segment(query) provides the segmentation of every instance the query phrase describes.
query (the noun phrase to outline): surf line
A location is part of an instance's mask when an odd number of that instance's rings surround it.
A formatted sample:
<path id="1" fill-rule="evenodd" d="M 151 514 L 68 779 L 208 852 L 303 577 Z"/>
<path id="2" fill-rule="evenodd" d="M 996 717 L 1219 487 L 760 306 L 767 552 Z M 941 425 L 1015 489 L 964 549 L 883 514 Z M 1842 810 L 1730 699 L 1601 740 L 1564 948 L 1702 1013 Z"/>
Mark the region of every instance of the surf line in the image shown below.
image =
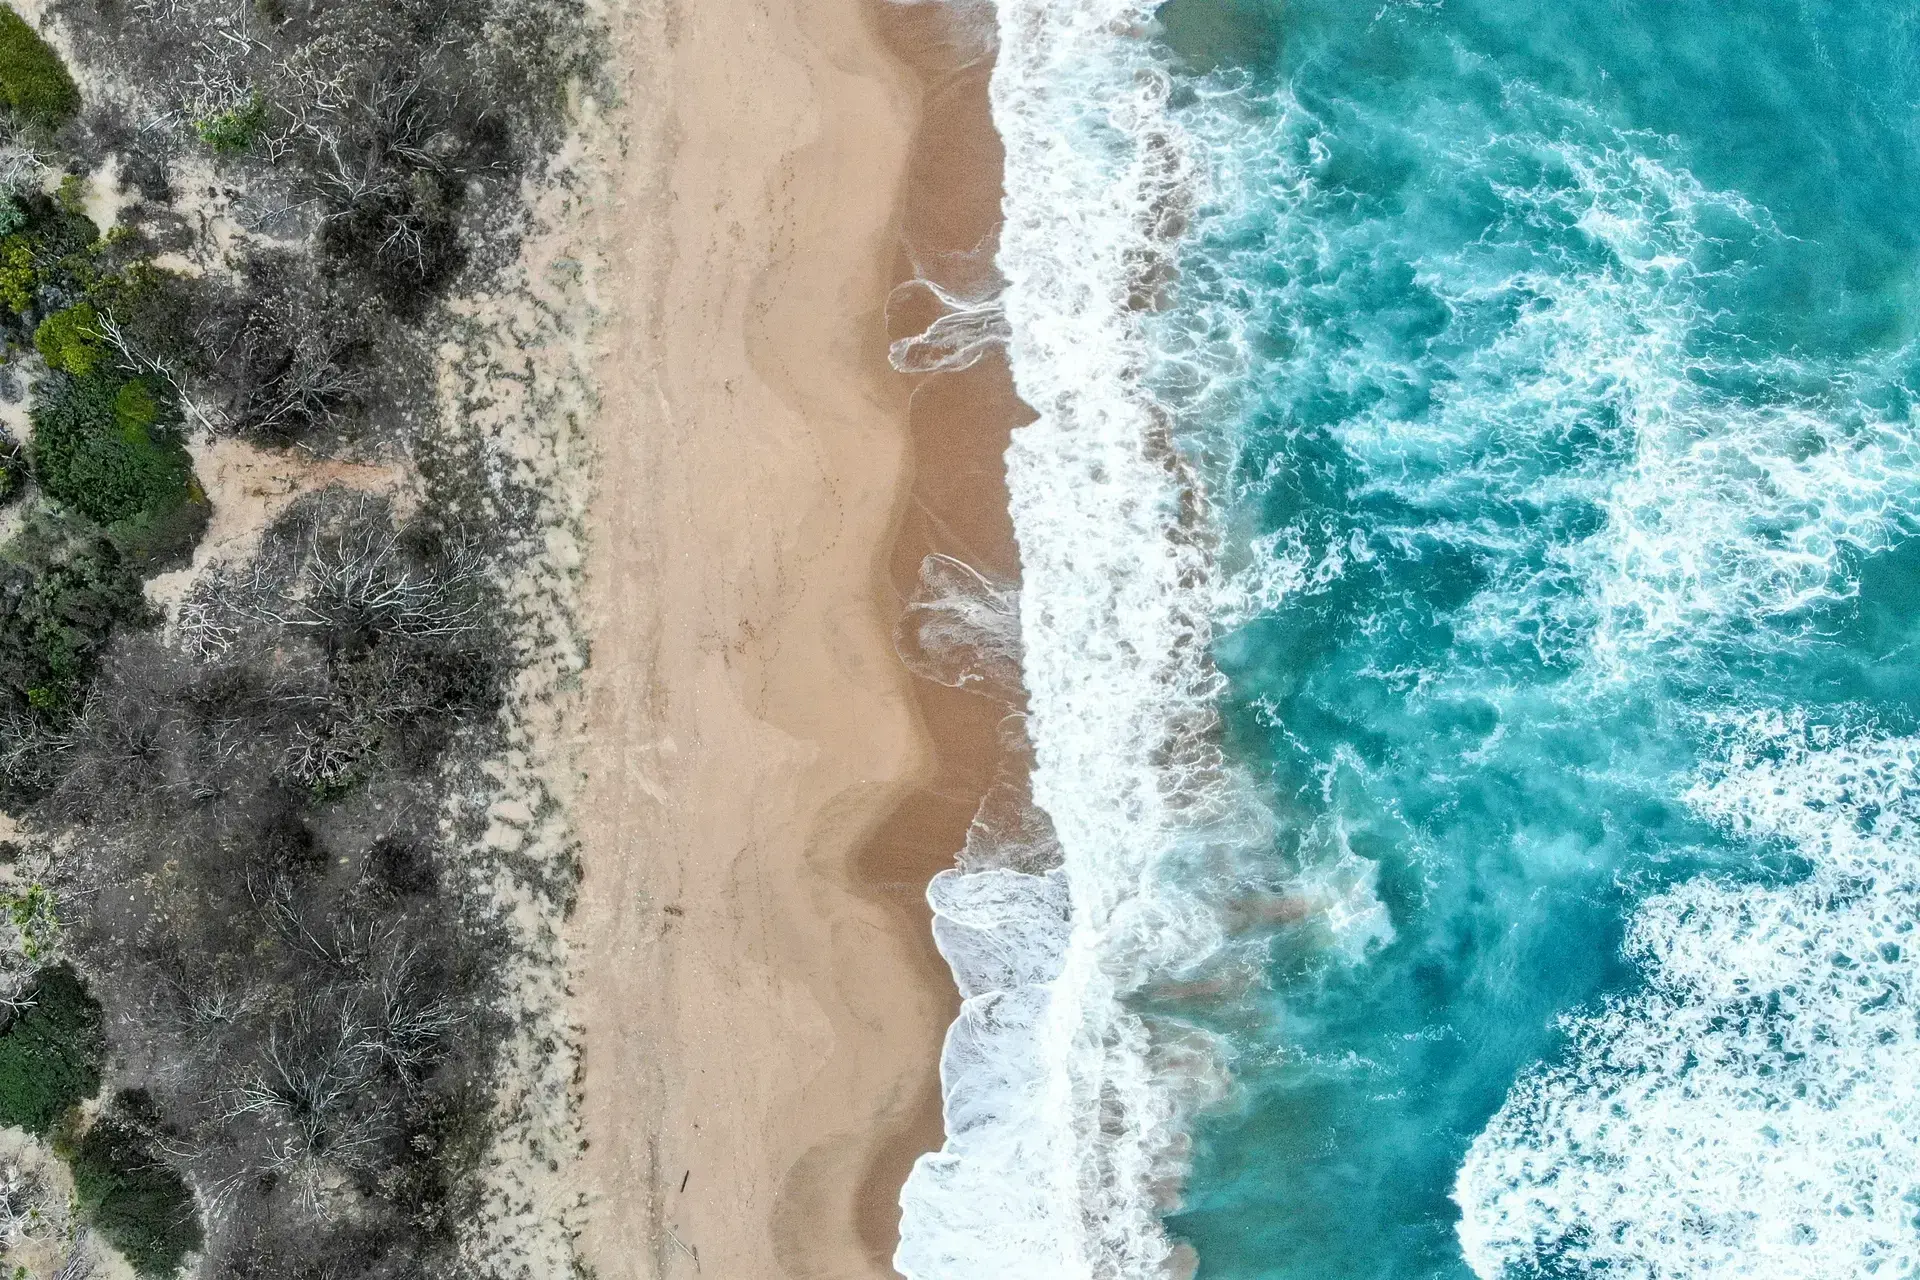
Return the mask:
<path id="1" fill-rule="evenodd" d="M 1189 1119 L 1225 1086 L 1219 1046 L 1207 1033 L 1135 1012 L 1127 1001 L 1149 986 L 1193 975 L 1226 941 L 1219 913 L 1182 881 L 1271 843 L 1271 816 L 1225 762 L 1218 745 L 1220 677 L 1210 659 L 1217 556 L 1203 485 L 1173 443 L 1173 416 L 1149 389 L 1153 352 L 1146 321 L 1163 300 L 1197 175 L 1185 140 L 1167 112 L 1170 81 L 1151 44 L 1154 5 L 1127 0 L 997 0 L 998 47 L 989 98 L 1006 153 L 997 317 L 969 299 L 974 318 L 905 351 L 962 350 L 982 334 L 1005 343 L 1016 388 L 1037 419 L 1014 431 L 1006 463 L 1021 566 L 1016 625 L 1035 818 L 1016 848 L 975 849 L 929 885 L 937 941 L 965 1001 L 941 1055 L 946 1143 L 918 1161 L 902 1193 L 902 1239 L 893 1264 L 908 1279 L 1154 1280 L 1190 1266 L 1161 1224 L 1184 1177 Z M 1031 832 L 1046 827 L 1044 857 L 1035 857 Z"/>

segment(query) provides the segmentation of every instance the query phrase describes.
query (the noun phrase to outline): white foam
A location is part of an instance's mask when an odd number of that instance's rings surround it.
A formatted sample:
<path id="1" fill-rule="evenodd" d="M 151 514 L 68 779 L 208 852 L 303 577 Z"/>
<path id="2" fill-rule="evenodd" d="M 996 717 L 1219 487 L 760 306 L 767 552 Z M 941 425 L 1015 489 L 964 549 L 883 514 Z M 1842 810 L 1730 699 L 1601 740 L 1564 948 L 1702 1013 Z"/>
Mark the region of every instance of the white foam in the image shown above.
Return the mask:
<path id="1" fill-rule="evenodd" d="M 1769 400 L 1717 389 L 1766 375 L 1784 386 L 1812 380 L 1789 359 L 1770 371 L 1712 354 L 1702 337 L 1716 322 L 1701 291 L 1715 223 L 1763 240 L 1775 234 L 1764 212 L 1633 149 L 1634 138 L 1621 134 L 1606 145 L 1523 137 L 1521 145 L 1554 156 L 1564 177 L 1499 190 L 1519 241 L 1556 222 L 1587 236 L 1582 262 L 1514 273 L 1498 266 L 1504 231 L 1430 266 L 1426 283 L 1451 306 L 1463 309 L 1506 300 L 1515 317 L 1437 397 L 1422 439 L 1409 445 L 1406 425 L 1383 418 L 1351 427 L 1347 441 L 1363 453 L 1423 455 L 1424 488 L 1410 493 L 1425 511 L 1471 509 L 1471 493 L 1496 496 L 1518 508 L 1573 513 L 1587 506 L 1604 516 L 1593 531 L 1546 546 L 1538 558 L 1516 554 L 1508 532 L 1460 527 L 1458 540 L 1481 544 L 1500 573 L 1455 620 L 1461 638 L 1491 645 L 1527 643 L 1554 659 L 1578 659 L 1595 675 L 1628 679 L 1650 655 L 1692 662 L 1716 650 L 1798 643 L 1815 624 L 1814 610 L 1854 596 L 1857 557 L 1887 548 L 1915 513 L 1909 477 L 1918 459 L 1911 422 L 1864 419 L 1851 386 L 1830 401 L 1780 392 Z M 1575 451 L 1563 443 L 1586 434 L 1593 442 Z"/>
<path id="2" fill-rule="evenodd" d="M 992 580 L 954 557 L 932 553 L 923 559 L 920 570 L 921 590 L 906 606 L 895 628 L 895 649 L 909 668 L 922 677 L 953 688 L 971 688 L 1010 700 L 1020 685 L 1020 646 L 1018 606 L 1013 585 Z"/>
<path id="3" fill-rule="evenodd" d="M 1912 417 L 1875 417 L 1863 388 L 1900 384 L 1912 351 L 1837 370 L 1789 357 L 1747 364 L 1738 344 L 1705 340 L 1718 323 L 1708 285 L 1741 269 L 1725 262 L 1729 235 L 1763 246 L 1780 236 L 1767 214 L 1735 193 L 1708 189 L 1669 155 L 1665 141 L 1590 123 L 1581 137 L 1563 129 L 1582 109 L 1513 83 L 1507 133 L 1492 136 L 1484 119 L 1437 112 L 1404 123 L 1402 142 L 1470 192 L 1484 182 L 1500 197 L 1501 217 L 1463 245 L 1426 246 L 1419 210 L 1356 211 L 1350 191 L 1318 182 L 1332 154 L 1322 123 L 1288 94 L 1224 75 L 1198 87 L 1179 117 L 1216 173 L 1178 308 L 1157 333 L 1161 377 L 1197 406 L 1189 415 L 1221 454 L 1212 473 L 1231 474 L 1249 406 L 1296 385 L 1379 392 L 1327 429 L 1356 465 L 1356 501 L 1383 494 L 1409 510 L 1355 530 L 1290 528 L 1239 549 L 1223 616 L 1236 623 L 1340 575 L 1368 545 L 1417 559 L 1441 543 L 1473 556 L 1491 580 L 1448 620 L 1464 645 L 1526 650 L 1601 678 L 1625 678 L 1652 657 L 1689 662 L 1711 651 L 1800 643 L 1820 624 L 1819 611 L 1856 594 L 1855 566 L 1920 522 L 1920 492 L 1906 481 L 1920 468 L 1920 431 Z M 1384 256 L 1412 262 L 1429 301 L 1451 314 L 1457 349 L 1422 350 L 1343 325 L 1316 327 L 1298 319 Z M 1248 505 L 1299 459 L 1288 452 L 1228 505 Z M 1251 356 L 1263 337 L 1284 337 L 1286 356 Z M 1555 128 L 1529 132 L 1530 101 Z M 1557 228 L 1553 250 L 1541 251 L 1543 228 Z M 1272 416 L 1279 430 L 1293 406 L 1280 403 Z"/>
<path id="4" fill-rule="evenodd" d="M 889 305 L 915 289 L 926 289 L 940 304 L 944 312 L 923 332 L 896 340 L 889 345 L 889 361 L 898 371 L 909 373 L 953 372 L 966 369 L 1006 341 L 1006 319 L 1000 307 L 997 290 L 983 291 L 980 296 L 968 296 L 925 278 L 917 278 L 894 288 Z"/>
<path id="5" fill-rule="evenodd" d="M 1167 81 L 1146 43 L 1155 5 L 1147 0 L 998 0 L 999 43 L 990 98 L 1006 154 L 999 310 L 961 299 L 953 326 L 895 350 L 907 368 L 963 358 L 977 335 L 1004 336 L 1017 389 L 1038 419 L 1015 432 L 1007 458 L 1012 514 L 1020 549 L 1019 644 L 1032 750 L 1031 797 L 1050 821 L 1019 818 L 1016 789 L 996 788 L 957 871 L 939 876 L 929 890 L 938 941 L 966 998 L 942 1056 L 947 1142 L 917 1163 L 902 1193 L 902 1237 L 894 1265 L 911 1280 L 1143 1280 L 1165 1274 L 1173 1249 L 1159 1220 L 1184 1172 L 1188 1117 L 1221 1087 L 1215 1045 L 1193 1030 L 1147 1023 L 1124 1003 L 1145 984 L 1191 973 L 1220 951 L 1225 934 L 1215 907 L 1182 884 L 1231 882 L 1235 864 L 1270 845 L 1272 819 L 1225 766 L 1213 741 L 1219 677 L 1210 664 L 1210 611 L 1219 588 L 1198 490 L 1173 450 L 1167 415 L 1149 392 L 1143 282 L 1174 236 L 1191 176 L 1184 143 L 1166 114 Z M 909 628 L 915 644 L 969 618 L 978 605 L 916 615 Z M 1006 832 L 1017 846 L 1009 855 L 975 847 Z"/>
<path id="6" fill-rule="evenodd" d="M 1785 845 L 1812 861 L 1812 874 L 1785 887 L 1752 887 L 1699 878 L 1649 901 L 1635 917 L 1626 946 L 1645 974 L 1645 991 L 1568 1021 L 1572 1044 L 1563 1064 L 1525 1077 L 1468 1152 L 1456 1186 L 1462 1248 L 1476 1275 L 1488 1280 L 1548 1267 L 1654 1280 L 1843 1280 L 1920 1275 L 1920 842 L 1920 740 L 1813 729 L 1796 718 L 1766 713 L 1734 723 L 1723 762 L 1702 774 L 1687 800 L 1732 835 Z"/>
<path id="7" fill-rule="evenodd" d="M 1416 367 L 1390 345 L 1338 347 L 1303 324 L 1286 331 L 1286 357 L 1250 359 L 1248 330 L 1282 325 L 1310 291 L 1328 290 L 1403 229 L 1386 221 L 1359 226 L 1315 185 L 1328 150 L 1299 104 L 1222 81 L 1183 115 L 1219 168 L 1221 202 L 1200 219 L 1208 244 L 1163 347 L 1173 381 L 1218 423 L 1245 423 L 1245 404 L 1312 372 L 1334 388 L 1420 386 L 1432 391 L 1411 422 L 1391 395 L 1328 429 L 1376 489 L 1413 508 L 1400 523 L 1365 528 L 1369 545 L 1415 559 L 1442 543 L 1467 551 L 1494 576 L 1450 621 L 1464 646 L 1526 647 L 1597 679 L 1633 679 L 1755 649 L 1809 644 L 1821 610 L 1856 595 L 1858 562 L 1895 544 L 1920 521 L 1920 433 L 1913 419 L 1876 419 L 1861 388 L 1897 380 L 1912 351 L 1837 370 L 1784 358 L 1758 368 L 1712 354 L 1704 262 L 1728 256 L 1712 236 L 1775 234 L 1765 213 L 1656 158 L 1658 141 L 1621 135 L 1582 142 L 1562 134 L 1445 137 L 1445 120 L 1414 122 L 1412 145 L 1444 144 L 1452 163 L 1496 171 L 1504 146 L 1550 177 L 1499 189 L 1508 220 L 1449 256 L 1404 246 L 1430 293 L 1480 339 L 1443 369 Z M 1482 1280 L 1601 1274 L 1639 1280 L 1836 1280 L 1920 1273 L 1920 742 L 1760 715 L 1726 726 L 1724 756 L 1688 791 L 1688 803 L 1730 833 L 1795 850 L 1812 864 L 1805 880 L 1769 888 L 1700 878 L 1648 901 L 1626 942 L 1646 988 L 1567 1022 L 1572 1042 L 1561 1063 L 1529 1073 L 1471 1148 L 1456 1184 L 1463 1254 Z M 1222 596 L 1226 617 L 1243 621 L 1339 577 L 1362 553 L 1335 528 L 1297 526 L 1250 541 Z M 1567 228 L 1559 259 L 1534 254 L 1541 227 Z M 1258 509 L 1262 480 L 1235 501 Z"/>
<path id="8" fill-rule="evenodd" d="M 1186 290 L 1179 316 L 1144 339 L 1128 276 L 1186 173 L 1187 143 L 1160 105 L 1157 73 L 1129 51 L 1145 7 L 1005 1 L 995 109 L 1008 145 L 1007 319 L 1016 378 L 1040 417 L 1009 455 L 1023 556 L 1022 630 L 1038 760 L 1033 792 L 1057 824 L 1062 865 L 935 900 L 942 945 L 971 997 L 943 1060 L 951 1140 L 908 1184 L 900 1269 L 917 1277 L 1154 1275 L 1167 1259 L 1151 1196 L 1179 1172 L 1187 1107 L 1163 1040 L 1118 1003 L 1128 990 L 1219 948 L 1218 924 L 1167 875 L 1260 843 L 1259 822 L 1202 749 L 1215 677 L 1204 661 L 1210 626 L 1238 624 L 1332 581 L 1376 546 L 1469 543 L 1505 572 L 1452 620 L 1467 643 L 1528 643 L 1604 677 L 1631 677 L 1658 656 L 1797 641 L 1812 611 L 1855 594 L 1854 565 L 1920 518 L 1910 478 L 1920 466 L 1914 422 L 1868 420 L 1845 370 L 1831 400 L 1785 392 L 1764 405 L 1715 388 L 1729 381 L 1807 387 L 1819 370 L 1705 365 L 1700 267 L 1711 226 L 1770 234 L 1764 214 L 1635 149 L 1542 136 L 1505 139 L 1518 152 L 1555 157 L 1571 180 L 1501 189 L 1514 225 L 1431 267 L 1424 281 L 1451 308 L 1511 316 L 1413 426 L 1387 405 L 1335 428 L 1340 443 L 1416 510 L 1403 529 L 1288 528 L 1229 547 L 1224 572 L 1179 516 L 1193 487 L 1168 449 L 1145 382 L 1176 389 L 1190 418 L 1229 423 L 1250 371 L 1246 286 L 1259 272 L 1216 263 L 1218 290 Z M 1478 1276 L 1599 1273 L 1656 1280 L 1920 1275 L 1920 1007 L 1912 926 L 1920 917 L 1920 746 L 1911 740 L 1823 737 L 1800 723 L 1745 721 L 1688 800 L 1727 829 L 1792 845 L 1815 865 L 1806 881 L 1772 889 L 1695 880 L 1645 904 L 1627 943 L 1648 978 L 1645 992 L 1570 1021 L 1567 1060 L 1524 1079 L 1470 1151 L 1456 1186 L 1465 1255 Z M 1314 170 L 1327 153 L 1294 103 L 1238 113 L 1231 86 L 1181 113 L 1223 172 L 1227 221 L 1265 222 L 1245 253 L 1273 255 L 1282 218 L 1315 219 Z M 1358 951 L 1392 930 L 1371 889 L 1372 866 L 1356 859 L 1307 880 Z M 1579 263 L 1513 275 L 1498 260 L 1541 224 L 1579 233 Z M 1474 518 L 1489 494 L 1530 511 L 1598 513 L 1542 548 L 1540 526 Z M 1298 236 L 1296 282 L 1344 251 L 1317 227 Z M 1399 374 L 1347 364 L 1337 375 L 1390 386 Z M 1612 432 L 1608 449 L 1554 449 L 1595 429 Z M 1299 358 L 1338 363 L 1297 331 Z M 1203 459 L 1209 478 L 1232 473 L 1235 458 Z M 1067 916 L 1041 909 L 1065 882 Z M 1531 437 L 1506 451 L 1488 432 Z"/>

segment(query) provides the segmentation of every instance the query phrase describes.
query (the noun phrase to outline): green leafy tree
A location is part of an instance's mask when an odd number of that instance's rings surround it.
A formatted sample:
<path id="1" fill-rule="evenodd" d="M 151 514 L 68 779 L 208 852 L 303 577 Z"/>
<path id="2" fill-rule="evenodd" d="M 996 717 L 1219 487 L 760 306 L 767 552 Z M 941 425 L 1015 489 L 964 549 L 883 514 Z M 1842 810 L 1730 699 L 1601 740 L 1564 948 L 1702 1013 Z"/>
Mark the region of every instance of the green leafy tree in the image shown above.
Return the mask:
<path id="1" fill-rule="evenodd" d="M 17 231 L 0 239 L 0 302 L 15 314 L 23 314 L 31 307 L 39 276 L 32 242 L 28 235 Z"/>
<path id="2" fill-rule="evenodd" d="M 193 1196 L 181 1177 L 156 1151 L 153 1139 L 158 1130 L 158 1117 L 145 1093 L 125 1090 L 80 1138 L 70 1158 L 79 1210 L 143 1277 L 166 1277 L 176 1272 L 187 1256 L 199 1248 L 203 1239 Z"/>
<path id="3" fill-rule="evenodd" d="M 115 624 L 144 615 L 139 576 L 109 540 L 97 536 L 83 541 L 36 545 L 34 537 L 8 549 L 21 559 L 0 558 L 0 685 L 46 717 L 76 705 Z"/>
<path id="4" fill-rule="evenodd" d="M 167 420 L 171 406 L 162 393 L 141 379 L 121 379 L 97 373 L 79 377 L 57 371 L 34 385 L 31 415 L 34 426 L 33 457 L 35 472 L 46 492 L 103 525 L 168 512 L 185 502 L 190 494 L 191 460 Z"/>
<path id="5" fill-rule="evenodd" d="M 72 116 L 80 105 L 79 90 L 56 52 L 12 7 L 0 6 L 0 96 L 18 117 L 46 126 L 56 126 Z"/>
<path id="6" fill-rule="evenodd" d="M 38 971 L 24 993 L 30 1004 L 12 1015 L 0 1033 L 0 1123 L 16 1125 L 36 1134 L 50 1134 L 64 1113 L 99 1090 L 104 1043 L 102 1010 L 70 966 L 60 964 Z"/>
<path id="7" fill-rule="evenodd" d="M 0 302 L 17 315 L 28 315 L 44 292 L 54 294 L 61 301 L 86 293 L 98 283 L 94 257 L 100 245 L 99 228 L 67 197 L 58 199 L 37 193 L 18 193 L 0 202 Z"/>

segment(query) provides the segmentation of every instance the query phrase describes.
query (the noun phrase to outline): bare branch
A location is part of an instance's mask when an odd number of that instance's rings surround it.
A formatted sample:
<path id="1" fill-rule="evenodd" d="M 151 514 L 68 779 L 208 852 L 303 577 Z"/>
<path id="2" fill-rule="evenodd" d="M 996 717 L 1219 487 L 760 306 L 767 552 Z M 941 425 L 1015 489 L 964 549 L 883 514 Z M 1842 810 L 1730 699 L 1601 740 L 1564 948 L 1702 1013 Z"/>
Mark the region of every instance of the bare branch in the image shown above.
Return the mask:
<path id="1" fill-rule="evenodd" d="M 150 373 L 163 379 L 172 389 L 182 405 L 209 431 L 217 431 L 214 421 L 190 396 L 181 377 L 163 361 L 144 355 L 127 339 L 123 328 L 108 310 L 103 309 L 98 312 L 99 335 L 111 345 L 126 364 L 137 372 Z"/>

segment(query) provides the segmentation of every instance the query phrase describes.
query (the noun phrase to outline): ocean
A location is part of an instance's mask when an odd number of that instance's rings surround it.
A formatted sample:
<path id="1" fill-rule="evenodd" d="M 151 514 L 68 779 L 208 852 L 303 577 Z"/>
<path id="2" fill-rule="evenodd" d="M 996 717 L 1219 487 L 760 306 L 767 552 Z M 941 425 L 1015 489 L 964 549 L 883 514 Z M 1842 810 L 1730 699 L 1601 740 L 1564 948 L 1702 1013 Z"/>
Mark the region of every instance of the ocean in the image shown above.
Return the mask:
<path id="1" fill-rule="evenodd" d="M 951 592 L 977 594 L 1024 686 L 1030 808 L 998 797 L 929 899 L 966 1003 L 942 1060 L 948 1142 L 907 1183 L 898 1269 L 914 1280 L 1202 1277 L 1206 1280 L 1442 1280 L 1904 1277 L 1920 1266 L 1920 539 L 1919 309 L 1920 11 L 1855 3 L 1675 0 L 1291 0 L 997 0 L 993 111 L 1007 150 L 999 293 L 967 304 L 971 332 L 1003 335 L 1016 386 L 1038 420 L 1015 431 L 1007 468 L 1022 565 L 1016 604 L 955 571 Z"/>

